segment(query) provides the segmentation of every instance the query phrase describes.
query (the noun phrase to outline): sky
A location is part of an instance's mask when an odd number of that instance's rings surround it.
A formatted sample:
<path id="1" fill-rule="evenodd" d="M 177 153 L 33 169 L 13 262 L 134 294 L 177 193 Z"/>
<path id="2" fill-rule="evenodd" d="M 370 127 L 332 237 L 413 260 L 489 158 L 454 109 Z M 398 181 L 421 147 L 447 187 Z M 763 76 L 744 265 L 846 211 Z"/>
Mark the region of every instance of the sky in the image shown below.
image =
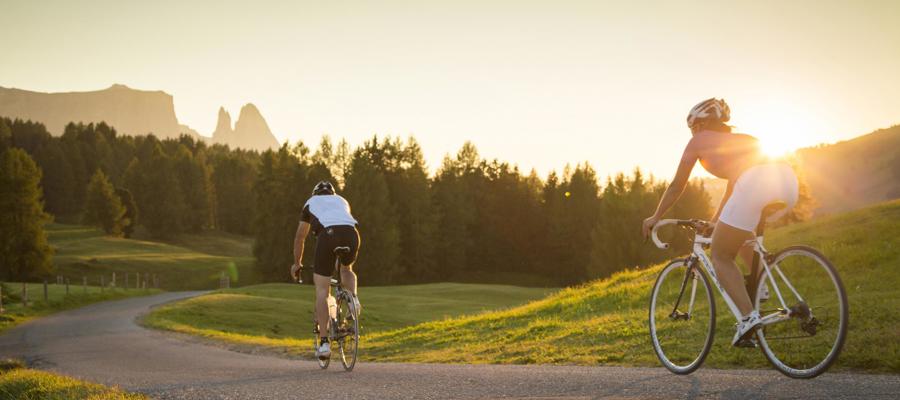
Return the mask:
<path id="1" fill-rule="evenodd" d="M 668 180 L 691 133 L 684 124 L 688 109 L 710 96 L 728 100 L 737 131 L 755 135 L 773 152 L 847 139 L 900 122 L 900 1 L 464 1 L 152 1 L 36 1 L 0 0 L 0 49 L 0 86 L 50 92 L 99 90 L 117 83 L 144 90 L 162 90 L 173 95 L 178 120 L 208 136 L 214 130 L 218 107 L 223 106 L 236 118 L 241 106 L 250 101 L 259 108 L 278 139 L 316 146 L 324 133 L 357 145 L 375 135 L 415 136 L 423 147 L 429 167 L 436 168 L 445 154 L 455 154 L 465 141 L 473 141 L 483 156 L 505 160 L 541 174 L 581 162 L 590 162 L 602 177 L 639 167 Z"/>

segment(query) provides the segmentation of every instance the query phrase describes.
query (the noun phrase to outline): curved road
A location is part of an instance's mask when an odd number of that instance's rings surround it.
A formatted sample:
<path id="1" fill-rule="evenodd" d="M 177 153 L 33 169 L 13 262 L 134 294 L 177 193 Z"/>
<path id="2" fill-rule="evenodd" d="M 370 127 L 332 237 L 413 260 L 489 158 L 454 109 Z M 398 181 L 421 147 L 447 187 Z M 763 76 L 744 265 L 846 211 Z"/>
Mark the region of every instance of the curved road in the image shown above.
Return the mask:
<path id="1" fill-rule="evenodd" d="M 900 375 L 827 374 L 811 381 L 790 380 L 771 370 L 749 371 L 703 369 L 689 376 L 676 376 L 661 368 L 411 364 L 387 363 L 359 363 L 353 373 L 344 373 L 338 364 L 323 372 L 314 362 L 240 353 L 213 346 L 181 340 L 170 335 L 142 328 L 135 324 L 135 318 L 157 304 L 197 295 L 197 292 L 180 292 L 97 304 L 43 318 L 21 326 L 0 337 L 0 356 L 23 358 L 34 367 L 144 393 L 159 399 L 382 399 L 405 398 L 430 399 L 478 399 L 501 398 L 556 399 L 726 398 L 733 399 L 766 398 L 851 398 L 882 399 L 895 398 L 900 390 Z"/>

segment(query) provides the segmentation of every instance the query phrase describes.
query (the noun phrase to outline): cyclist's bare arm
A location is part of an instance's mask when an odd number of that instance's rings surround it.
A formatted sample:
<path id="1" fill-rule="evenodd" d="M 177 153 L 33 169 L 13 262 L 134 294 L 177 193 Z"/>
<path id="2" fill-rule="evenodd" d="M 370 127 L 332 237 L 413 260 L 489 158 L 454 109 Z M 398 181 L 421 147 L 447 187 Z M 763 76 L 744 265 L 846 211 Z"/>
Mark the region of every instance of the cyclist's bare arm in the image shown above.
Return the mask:
<path id="1" fill-rule="evenodd" d="M 292 266 L 292 276 L 297 279 L 296 273 L 297 275 L 304 251 L 305 240 L 310 230 L 310 225 L 306 222 L 301 221 L 298 226 L 295 236 L 293 253 L 294 257 L 294 266 Z"/>
<path id="2" fill-rule="evenodd" d="M 654 224 L 671 208 L 681 195 L 689 179 L 692 170 L 698 159 L 698 157 L 693 145 L 693 139 L 686 147 L 674 178 L 666 190 L 658 205 L 657 209 L 654 215 L 644 221 L 643 230 L 643 236 L 648 236 Z"/>

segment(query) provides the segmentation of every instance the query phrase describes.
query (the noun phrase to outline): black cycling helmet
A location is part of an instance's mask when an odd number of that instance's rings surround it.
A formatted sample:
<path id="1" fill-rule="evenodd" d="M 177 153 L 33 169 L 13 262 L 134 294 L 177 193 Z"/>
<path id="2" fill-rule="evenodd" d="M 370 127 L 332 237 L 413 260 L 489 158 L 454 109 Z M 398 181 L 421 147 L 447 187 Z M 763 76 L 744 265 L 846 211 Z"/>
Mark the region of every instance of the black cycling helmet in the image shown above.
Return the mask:
<path id="1" fill-rule="evenodd" d="M 312 192 L 313 195 L 334 195 L 335 191 L 334 187 L 331 182 L 327 181 L 328 180 L 323 180 L 316 184 Z"/>

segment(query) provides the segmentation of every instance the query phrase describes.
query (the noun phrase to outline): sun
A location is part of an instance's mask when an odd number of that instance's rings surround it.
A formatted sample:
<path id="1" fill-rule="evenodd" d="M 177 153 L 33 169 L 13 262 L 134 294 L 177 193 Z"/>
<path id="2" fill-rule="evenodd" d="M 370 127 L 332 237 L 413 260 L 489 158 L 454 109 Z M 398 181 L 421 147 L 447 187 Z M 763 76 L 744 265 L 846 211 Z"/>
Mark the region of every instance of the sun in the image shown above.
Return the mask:
<path id="1" fill-rule="evenodd" d="M 775 138 L 768 137 L 770 138 L 760 138 L 760 150 L 767 156 L 775 158 L 786 156 L 797 150 L 801 146 L 795 144 L 783 137 Z"/>

